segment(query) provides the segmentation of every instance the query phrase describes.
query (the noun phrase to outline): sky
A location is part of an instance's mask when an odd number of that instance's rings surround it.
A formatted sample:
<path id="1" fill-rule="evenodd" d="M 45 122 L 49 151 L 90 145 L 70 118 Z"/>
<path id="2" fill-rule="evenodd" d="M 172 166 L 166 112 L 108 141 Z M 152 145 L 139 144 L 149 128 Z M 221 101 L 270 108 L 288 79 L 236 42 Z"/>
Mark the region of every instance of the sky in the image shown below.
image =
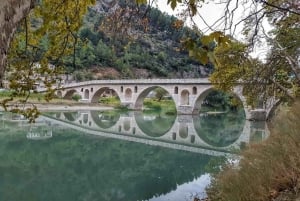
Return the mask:
<path id="1" fill-rule="evenodd" d="M 223 16 L 225 11 L 225 4 L 217 4 L 211 1 L 208 3 L 204 3 L 202 7 L 200 8 L 199 12 L 201 16 L 209 26 L 213 25 L 217 20 Z M 263 42 L 257 46 L 255 46 L 253 51 L 251 54 L 252 57 L 259 58 L 263 61 L 266 56 L 267 51 L 268 53 L 268 48 L 265 42 Z M 239 4 L 238 8 L 235 12 L 233 20 L 234 24 L 238 23 L 240 19 L 244 18 L 249 10 L 254 8 L 249 5 L 243 5 Z M 169 5 L 167 5 L 167 0 L 158 0 L 157 7 L 162 11 L 175 16 L 183 9 L 179 6 L 173 11 Z M 245 40 L 245 36 L 242 33 L 243 27 L 243 23 L 240 23 L 234 32 L 233 31 L 234 25 L 231 30 L 232 31 L 227 31 L 226 35 L 227 34 L 233 35 L 237 39 L 243 41 Z M 199 16 L 193 18 L 196 23 L 198 28 L 206 34 L 208 34 L 212 32 Z M 222 31 L 224 27 L 224 21 L 221 21 L 213 27 L 218 31 Z M 229 6 L 232 10 L 235 6 L 235 1 L 231 1 L 234 2 Z M 270 26 L 264 21 L 264 25 L 269 31 Z"/>
<path id="2" fill-rule="evenodd" d="M 224 13 L 225 4 L 217 4 L 210 1 L 209 3 L 204 3 L 202 7 L 202 8 L 199 9 L 199 12 L 202 17 L 209 26 L 213 25 L 215 21 L 222 17 Z M 159 0 L 159 2 L 157 5 L 159 9 L 169 14 L 174 15 L 178 14 L 182 8 L 180 6 L 173 11 L 170 6 L 171 5 L 167 5 L 167 0 Z M 197 24 L 197 25 L 203 32 L 208 33 L 212 31 L 207 31 L 207 26 L 204 22 L 200 17 L 197 16 L 193 18 Z M 215 26 L 214 28 L 218 28 L 217 27 L 222 30 L 224 23 L 219 22 L 221 23 L 218 23 L 219 26 Z M 239 9 L 236 14 L 240 16 L 242 11 Z M 238 31 L 241 31 L 242 26 L 240 26 Z"/>

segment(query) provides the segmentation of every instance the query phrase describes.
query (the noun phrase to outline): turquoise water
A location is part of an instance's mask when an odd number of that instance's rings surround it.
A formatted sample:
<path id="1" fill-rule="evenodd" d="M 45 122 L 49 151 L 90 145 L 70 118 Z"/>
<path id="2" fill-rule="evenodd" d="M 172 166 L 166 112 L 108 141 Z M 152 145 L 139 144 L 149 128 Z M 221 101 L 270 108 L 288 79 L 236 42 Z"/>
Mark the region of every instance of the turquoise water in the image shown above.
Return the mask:
<path id="1" fill-rule="evenodd" d="M 215 172 L 225 159 L 232 156 L 246 143 L 261 140 L 266 137 L 264 130 L 264 124 L 254 125 L 246 121 L 237 114 L 230 114 L 187 116 L 171 116 L 160 113 L 150 112 L 145 113 L 137 112 L 120 113 L 113 111 L 71 111 L 67 112 L 50 112 L 38 119 L 37 123 L 31 125 L 17 116 L 5 113 L 1 115 L 0 130 L 0 201 L 108 201 L 112 200 L 125 201 L 145 200 L 158 201 L 170 200 L 175 201 L 193 200 L 194 197 L 205 197 L 204 187 L 210 183 L 210 173 Z M 245 132 L 245 126 L 249 131 Z"/>

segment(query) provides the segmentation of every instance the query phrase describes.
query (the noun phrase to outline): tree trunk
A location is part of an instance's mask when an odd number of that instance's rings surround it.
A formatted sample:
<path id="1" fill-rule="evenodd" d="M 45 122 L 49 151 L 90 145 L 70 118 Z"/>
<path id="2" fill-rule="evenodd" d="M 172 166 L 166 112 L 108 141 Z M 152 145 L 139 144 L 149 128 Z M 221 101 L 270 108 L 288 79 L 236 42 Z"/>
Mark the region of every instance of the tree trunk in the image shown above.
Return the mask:
<path id="1" fill-rule="evenodd" d="M 1 0 L 0 5 L 0 82 L 2 87 L 5 69 L 5 68 L 9 46 L 12 39 L 20 21 L 26 17 L 30 11 L 34 6 L 34 0 Z"/>

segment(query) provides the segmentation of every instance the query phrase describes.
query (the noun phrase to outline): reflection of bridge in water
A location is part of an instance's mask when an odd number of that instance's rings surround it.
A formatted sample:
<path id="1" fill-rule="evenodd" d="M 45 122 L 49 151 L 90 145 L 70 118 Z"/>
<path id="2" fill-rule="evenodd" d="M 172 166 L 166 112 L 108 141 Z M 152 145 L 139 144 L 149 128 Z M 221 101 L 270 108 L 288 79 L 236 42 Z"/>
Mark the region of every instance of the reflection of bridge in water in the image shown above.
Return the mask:
<path id="1" fill-rule="evenodd" d="M 227 155 L 234 150 L 238 150 L 246 143 L 250 143 L 253 133 L 259 132 L 261 135 L 261 139 L 265 139 L 269 135 L 266 130 L 265 123 L 258 128 L 253 128 L 253 122 L 245 121 L 244 126 L 240 126 L 242 131 L 236 136 L 220 136 L 225 138 L 226 143 L 223 143 L 222 146 L 217 146 L 202 138 L 199 130 L 195 124 L 199 125 L 200 116 L 185 115 L 174 117 L 169 126 L 164 127 L 160 132 L 155 131 L 155 127 L 150 124 L 154 121 L 157 117 L 149 115 L 145 116 L 140 112 L 131 112 L 124 114 L 119 114 L 111 115 L 102 111 L 81 111 L 79 112 L 57 112 L 48 114 L 42 118 L 54 125 L 59 125 L 67 127 L 89 134 L 112 138 L 152 145 L 204 154 L 216 156 Z M 156 121 L 160 123 L 171 117 L 159 117 L 160 118 Z"/>

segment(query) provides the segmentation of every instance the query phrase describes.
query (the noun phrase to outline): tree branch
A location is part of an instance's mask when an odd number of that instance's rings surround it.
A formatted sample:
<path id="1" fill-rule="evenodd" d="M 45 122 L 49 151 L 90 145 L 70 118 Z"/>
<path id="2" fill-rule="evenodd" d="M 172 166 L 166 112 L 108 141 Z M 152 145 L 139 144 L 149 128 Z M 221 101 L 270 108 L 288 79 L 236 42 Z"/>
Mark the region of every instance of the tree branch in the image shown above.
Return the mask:
<path id="1" fill-rule="evenodd" d="M 275 8 L 279 10 L 288 12 L 298 15 L 300 15 L 300 13 L 294 11 L 288 8 L 281 7 L 270 3 L 264 0 L 261 0 L 259 1 L 266 5 L 270 7 L 271 7 Z"/>

